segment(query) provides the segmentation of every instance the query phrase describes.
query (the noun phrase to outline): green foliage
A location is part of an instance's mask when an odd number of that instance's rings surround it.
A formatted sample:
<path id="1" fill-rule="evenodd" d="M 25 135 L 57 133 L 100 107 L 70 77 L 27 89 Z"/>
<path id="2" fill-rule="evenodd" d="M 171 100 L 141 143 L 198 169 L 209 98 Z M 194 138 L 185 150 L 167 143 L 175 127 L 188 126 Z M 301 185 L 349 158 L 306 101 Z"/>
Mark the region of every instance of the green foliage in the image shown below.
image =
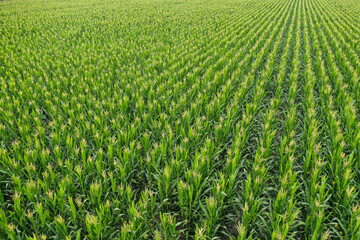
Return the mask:
<path id="1" fill-rule="evenodd" d="M 99 1 L 9 0 L 0 3 L 0 239 L 91 239 L 164 239 L 168 240 L 187 239 L 205 240 L 212 239 L 360 239 L 360 203 L 359 199 L 360 177 L 360 49 L 359 4 L 352 0 L 337 1 L 315 0 L 214 0 L 176 1 L 171 0 Z"/>

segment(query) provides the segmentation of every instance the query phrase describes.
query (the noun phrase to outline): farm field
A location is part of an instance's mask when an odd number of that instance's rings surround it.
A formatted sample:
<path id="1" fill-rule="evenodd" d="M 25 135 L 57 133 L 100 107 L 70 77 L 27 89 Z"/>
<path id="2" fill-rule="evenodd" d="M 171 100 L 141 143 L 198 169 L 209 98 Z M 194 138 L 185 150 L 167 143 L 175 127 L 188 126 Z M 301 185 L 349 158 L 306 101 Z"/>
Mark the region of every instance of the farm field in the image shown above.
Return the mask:
<path id="1" fill-rule="evenodd" d="M 0 0 L 0 239 L 73 239 L 80 240 L 194 239 L 198 240 L 219 239 L 308 239 L 314 240 L 337 239 L 360 240 L 360 2 L 355 0 L 123 0 L 43 0 Z"/>

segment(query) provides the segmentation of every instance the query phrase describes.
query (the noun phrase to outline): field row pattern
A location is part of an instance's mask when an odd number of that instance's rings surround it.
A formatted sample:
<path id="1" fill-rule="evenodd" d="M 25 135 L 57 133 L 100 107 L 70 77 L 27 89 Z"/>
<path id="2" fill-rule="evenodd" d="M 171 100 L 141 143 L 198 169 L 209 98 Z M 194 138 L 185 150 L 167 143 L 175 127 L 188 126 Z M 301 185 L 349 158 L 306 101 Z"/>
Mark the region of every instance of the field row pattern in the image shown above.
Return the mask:
<path id="1" fill-rule="evenodd" d="M 236 239 L 240 240 L 251 239 L 360 239 L 360 4 L 353 0 L 205 0 L 185 1 L 165 0 L 105 1 L 92 0 L 60 1 L 0 1 L 0 239 L 123 239 Z"/>

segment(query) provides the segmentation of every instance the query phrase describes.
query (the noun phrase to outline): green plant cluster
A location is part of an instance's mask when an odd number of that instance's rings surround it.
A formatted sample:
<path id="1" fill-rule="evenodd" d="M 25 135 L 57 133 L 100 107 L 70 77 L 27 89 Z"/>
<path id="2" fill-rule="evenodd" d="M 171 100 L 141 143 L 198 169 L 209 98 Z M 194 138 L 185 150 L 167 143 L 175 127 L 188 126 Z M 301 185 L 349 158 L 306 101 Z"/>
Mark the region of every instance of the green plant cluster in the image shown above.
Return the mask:
<path id="1" fill-rule="evenodd" d="M 360 4 L 354 0 L 198 0 L 191 1 L 161 0 L 137 0 L 131 1 L 109 0 L 7 0 L 0 2 L 0 239 L 44 240 L 49 239 L 129 240 L 146 239 L 166 240 L 251 239 L 308 239 L 314 240 L 337 239 L 360 240 Z"/>

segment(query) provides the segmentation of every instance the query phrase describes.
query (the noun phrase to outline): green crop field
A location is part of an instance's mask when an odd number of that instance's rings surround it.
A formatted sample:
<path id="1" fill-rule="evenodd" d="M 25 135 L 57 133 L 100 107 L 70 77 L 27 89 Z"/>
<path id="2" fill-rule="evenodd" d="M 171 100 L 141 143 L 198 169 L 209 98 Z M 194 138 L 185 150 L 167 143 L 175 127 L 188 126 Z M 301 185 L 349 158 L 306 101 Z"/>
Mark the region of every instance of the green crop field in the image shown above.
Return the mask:
<path id="1" fill-rule="evenodd" d="M 291 239 L 318 240 L 333 239 L 360 240 L 360 2 L 356 0 L 50 0 L 0 0 L 0 239 L 44 240 L 49 239 L 83 240 L 192 239 L 198 240 Z"/>

